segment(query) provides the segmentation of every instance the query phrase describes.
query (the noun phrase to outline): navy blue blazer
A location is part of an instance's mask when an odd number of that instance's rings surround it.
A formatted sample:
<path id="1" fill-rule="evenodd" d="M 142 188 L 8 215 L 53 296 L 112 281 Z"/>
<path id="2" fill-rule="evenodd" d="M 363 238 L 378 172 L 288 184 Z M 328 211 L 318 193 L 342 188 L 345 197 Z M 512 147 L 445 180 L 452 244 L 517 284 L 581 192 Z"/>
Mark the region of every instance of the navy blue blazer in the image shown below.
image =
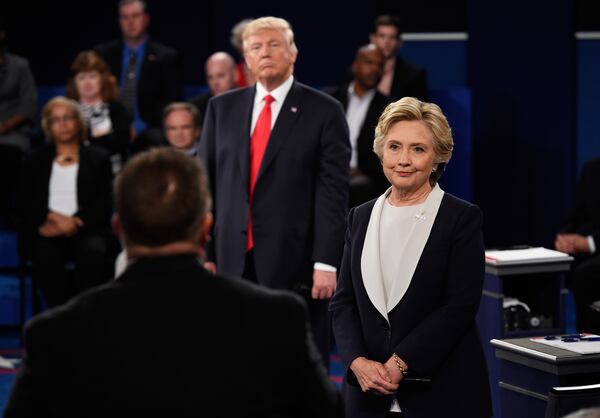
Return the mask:
<path id="1" fill-rule="evenodd" d="M 478 207 L 445 193 L 429 236 L 406 293 L 397 305 L 388 313 L 389 324 L 370 301 L 365 289 L 361 272 L 361 257 L 367 228 L 375 200 L 353 208 L 350 212 L 341 269 L 336 292 L 330 303 L 335 338 L 347 372 L 345 391 L 347 418 L 385 417 L 391 405 L 391 398 L 362 392 L 348 365 L 360 355 L 383 363 L 395 352 L 409 365 L 410 376 L 432 378 L 431 389 L 404 391 L 401 382 L 397 397 L 406 418 L 429 417 L 488 417 L 492 415 L 487 369 L 475 320 L 481 296 L 484 274 L 484 246 L 482 234 L 482 215 Z"/>
<path id="2" fill-rule="evenodd" d="M 312 286 L 313 262 L 323 262 L 337 267 L 341 258 L 348 198 L 350 149 L 348 129 L 341 105 L 328 95 L 294 81 L 275 123 L 262 161 L 254 191 L 252 211 L 255 268 L 260 283 L 272 288 L 294 289 Z M 213 98 L 209 101 L 200 141 L 200 157 L 204 160 L 209 176 L 214 202 L 214 224 L 211 257 L 216 263 L 218 271 L 238 276 L 242 274 L 245 260 L 247 227 L 249 210 L 249 153 L 251 118 L 256 86 L 231 91 Z"/>

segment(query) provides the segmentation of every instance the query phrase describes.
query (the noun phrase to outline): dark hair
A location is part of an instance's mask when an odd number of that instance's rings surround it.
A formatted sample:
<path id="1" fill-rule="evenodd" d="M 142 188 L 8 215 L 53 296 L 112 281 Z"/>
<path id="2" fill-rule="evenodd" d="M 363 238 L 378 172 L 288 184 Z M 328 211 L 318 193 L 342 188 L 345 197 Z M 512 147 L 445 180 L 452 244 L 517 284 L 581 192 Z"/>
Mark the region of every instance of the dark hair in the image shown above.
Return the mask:
<path id="1" fill-rule="evenodd" d="M 148 6 L 146 1 L 144 0 L 120 0 L 118 4 L 118 9 L 120 10 L 123 6 L 135 3 L 139 3 L 143 6 L 142 7 L 144 13 L 148 13 Z"/>
<path id="2" fill-rule="evenodd" d="M 103 101 L 109 101 L 116 100 L 118 96 L 118 88 L 116 78 L 110 71 L 109 67 L 105 61 L 94 51 L 89 50 L 81 52 L 77 55 L 71 66 L 66 88 L 66 96 L 75 100 L 79 100 L 79 94 L 76 87 L 75 80 L 76 75 L 81 72 L 96 71 L 100 73 L 101 79 L 101 95 Z"/>
<path id="3" fill-rule="evenodd" d="M 376 33 L 379 26 L 392 26 L 396 27 L 399 37 L 401 34 L 401 27 L 400 20 L 397 16 L 386 14 L 377 17 L 374 22 L 373 26 L 372 33 Z"/>
<path id="4" fill-rule="evenodd" d="M 116 209 L 119 215 L 126 239 L 133 244 L 149 246 L 159 246 L 174 242 L 192 239 L 198 232 L 202 221 L 210 209 L 211 199 L 205 172 L 198 160 L 172 148 L 160 147 L 137 154 L 125 166 L 116 179 L 114 184 Z"/>
<path id="5" fill-rule="evenodd" d="M 173 102 L 166 106 L 163 111 L 163 118 L 162 116 L 163 126 L 168 115 L 174 111 L 179 110 L 185 110 L 189 112 L 192 116 L 193 124 L 195 128 L 200 128 L 201 121 L 200 120 L 200 114 L 198 108 L 194 104 L 187 102 Z"/>

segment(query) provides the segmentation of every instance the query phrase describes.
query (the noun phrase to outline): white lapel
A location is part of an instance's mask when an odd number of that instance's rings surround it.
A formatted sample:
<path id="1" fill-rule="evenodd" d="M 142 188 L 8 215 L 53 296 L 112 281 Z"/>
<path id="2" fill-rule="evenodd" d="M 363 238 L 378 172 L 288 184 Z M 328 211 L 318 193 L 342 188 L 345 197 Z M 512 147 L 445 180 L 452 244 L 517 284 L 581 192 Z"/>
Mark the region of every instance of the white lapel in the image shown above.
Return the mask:
<path id="1" fill-rule="evenodd" d="M 379 244 L 379 225 L 383 205 L 390 189 L 388 189 L 384 194 L 379 197 L 375 203 L 371 213 L 365 236 L 361 258 L 361 272 L 364 285 L 368 296 L 371 302 L 384 318 L 388 321 L 385 293 L 382 276 L 380 259 Z"/>
<path id="2" fill-rule="evenodd" d="M 403 297 L 411 280 L 395 280 L 388 299 L 385 294 L 381 265 L 379 242 L 379 225 L 382 211 L 385 200 L 391 188 L 377 199 L 372 210 L 365 236 L 361 258 L 361 272 L 364 286 L 371 302 L 384 318 L 388 321 L 388 314 Z M 428 238 L 444 194 L 437 184 L 427 198 L 422 210 L 416 215 L 415 226 L 409 239 L 410 244 L 398 255 L 405 261 L 400 268 L 400 274 L 404 277 L 412 278 L 420 257 Z"/>
<path id="3" fill-rule="evenodd" d="M 399 268 L 399 276 L 405 280 L 394 280 L 387 302 L 387 311 L 390 312 L 399 302 L 407 291 L 429 236 L 440 206 L 444 193 L 437 183 L 428 196 L 421 211 L 415 215 L 415 222 L 414 227 L 410 233 L 408 243 L 403 250 L 398 255 L 402 261 Z M 383 277 L 379 280 L 383 281 Z"/>

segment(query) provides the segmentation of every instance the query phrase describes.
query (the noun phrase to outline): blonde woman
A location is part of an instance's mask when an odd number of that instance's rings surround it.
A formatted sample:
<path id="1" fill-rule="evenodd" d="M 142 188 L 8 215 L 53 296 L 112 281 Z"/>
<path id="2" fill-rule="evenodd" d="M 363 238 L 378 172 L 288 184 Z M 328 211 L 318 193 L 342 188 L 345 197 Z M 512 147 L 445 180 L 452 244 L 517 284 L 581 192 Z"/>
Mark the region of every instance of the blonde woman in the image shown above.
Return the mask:
<path id="1" fill-rule="evenodd" d="M 445 116 L 437 105 L 412 98 L 404 98 L 387 106 L 380 118 L 375 132 L 374 151 L 380 159 L 383 171 L 391 186 L 382 196 L 352 209 L 349 215 L 344 252 L 337 289 L 330 305 L 335 337 L 346 371 L 345 397 L 347 418 L 404 417 L 441 417 L 482 418 L 492 415 L 487 369 L 475 321 L 481 295 L 484 273 L 484 247 L 481 227 L 482 215 L 478 207 L 442 191 L 437 182 L 450 159 L 453 146 L 452 133 Z M 416 387 L 414 378 L 425 379 L 430 384 Z"/>

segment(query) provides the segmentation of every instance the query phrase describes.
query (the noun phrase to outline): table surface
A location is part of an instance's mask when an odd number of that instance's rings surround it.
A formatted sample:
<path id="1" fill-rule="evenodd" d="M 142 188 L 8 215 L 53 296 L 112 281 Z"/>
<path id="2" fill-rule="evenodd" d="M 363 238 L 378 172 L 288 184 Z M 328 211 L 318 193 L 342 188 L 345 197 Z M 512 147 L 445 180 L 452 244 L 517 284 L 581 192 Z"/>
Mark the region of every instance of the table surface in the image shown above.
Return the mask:
<path id="1" fill-rule="evenodd" d="M 572 351 L 550 346 L 536 342 L 530 340 L 531 336 L 526 338 L 500 339 L 494 339 L 489 343 L 498 350 L 503 350 L 528 357 L 538 360 L 556 364 L 572 364 L 592 362 L 600 362 L 600 353 L 596 354 L 580 354 Z"/>

